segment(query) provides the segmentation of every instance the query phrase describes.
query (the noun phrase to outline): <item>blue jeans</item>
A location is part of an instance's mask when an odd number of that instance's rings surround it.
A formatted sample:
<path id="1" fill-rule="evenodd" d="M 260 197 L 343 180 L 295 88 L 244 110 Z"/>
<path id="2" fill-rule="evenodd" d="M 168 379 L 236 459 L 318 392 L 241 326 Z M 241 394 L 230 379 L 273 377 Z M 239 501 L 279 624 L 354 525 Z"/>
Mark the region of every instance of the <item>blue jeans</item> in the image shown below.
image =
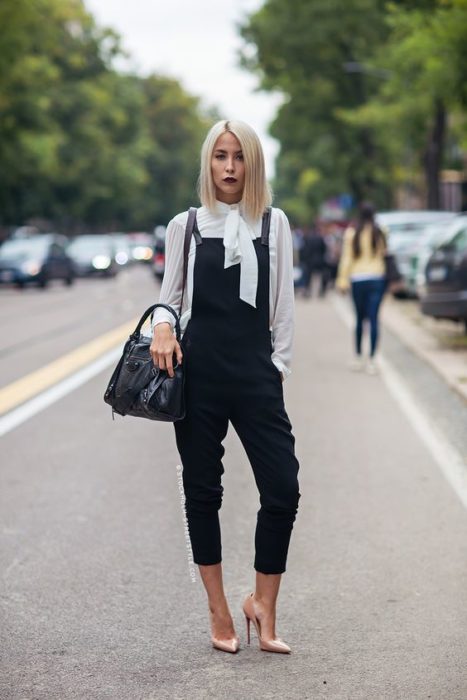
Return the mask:
<path id="1" fill-rule="evenodd" d="M 360 355 L 361 351 L 363 328 L 363 322 L 366 318 L 370 323 L 370 356 L 373 357 L 377 347 L 379 331 L 378 320 L 378 314 L 380 306 L 386 287 L 386 280 L 382 278 L 380 279 L 371 279 L 356 281 L 352 281 L 352 295 L 356 313 L 355 345 L 357 354 Z"/>

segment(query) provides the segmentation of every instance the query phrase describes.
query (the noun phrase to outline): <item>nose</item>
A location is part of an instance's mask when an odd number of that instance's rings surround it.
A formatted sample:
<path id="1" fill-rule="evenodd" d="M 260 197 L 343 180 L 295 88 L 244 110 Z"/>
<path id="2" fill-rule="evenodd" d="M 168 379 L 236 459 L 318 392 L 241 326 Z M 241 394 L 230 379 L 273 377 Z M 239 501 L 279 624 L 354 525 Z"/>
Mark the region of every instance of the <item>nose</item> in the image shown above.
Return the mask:
<path id="1" fill-rule="evenodd" d="M 225 167 L 226 171 L 230 173 L 234 172 L 234 162 L 233 158 L 229 158 L 226 160 L 226 164 Z"/>

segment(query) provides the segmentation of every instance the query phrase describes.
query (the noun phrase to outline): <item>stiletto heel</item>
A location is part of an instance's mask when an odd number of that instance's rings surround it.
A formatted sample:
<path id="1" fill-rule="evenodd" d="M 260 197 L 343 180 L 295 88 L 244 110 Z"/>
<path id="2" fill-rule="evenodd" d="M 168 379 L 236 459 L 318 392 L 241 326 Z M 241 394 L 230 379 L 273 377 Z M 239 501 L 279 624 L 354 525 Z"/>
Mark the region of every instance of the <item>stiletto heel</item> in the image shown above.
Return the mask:
<path id="1" fill-rule="evenodd" d="M 261 637 L 261 623 L 255 612 L 253 602 L 253 593 L 251 593 L 245 600 L 242 608 L 246 618 L 248 644 L 250 644 L 250 624 L 252 621 L 256 630 L 261 650 L 279 653 L 291 653 L 291 648 L 284 642 L 279 637 L 272 640 L 266 640 Z"/>

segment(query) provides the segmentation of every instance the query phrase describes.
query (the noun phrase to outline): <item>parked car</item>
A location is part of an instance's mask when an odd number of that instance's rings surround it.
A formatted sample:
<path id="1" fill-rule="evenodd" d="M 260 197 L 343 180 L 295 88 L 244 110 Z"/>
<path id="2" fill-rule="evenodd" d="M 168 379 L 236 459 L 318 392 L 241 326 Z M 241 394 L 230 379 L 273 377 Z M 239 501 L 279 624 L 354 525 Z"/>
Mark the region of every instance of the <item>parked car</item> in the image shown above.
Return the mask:
<path id="1" fill-rule="evenodd" d="M 154 231 L 155 241 L 152 260 L 152 264 L 153 272 L 156 278 L 162 281 L 165 269 L 165 242 L 166 226 L 157 226 Z"/>
<path id="2" fill-rule="evenodd" d="M 454 234 L 464 226 L 465 222 L 465 215 L 458 215 L 446 222 L 444 221 L 431 225 L 424 231 L 420 241 L 416 243 L 411 251 L 411 256 L 410 263 L 412 271 L 411 281 L 413 281 L 414 289 L 414 296 L 421 298 L 424 294 L 426 290 L 426 270 L 427 264 L 433 252 L 445 241 L 453 237 Z"/>
<path id="3" fill-rule="evenodd" d="M 412 257 L 412 252 L 424 235 L 428 227 L 436 223 L 442 223 L 446 225 L 455 215 L 455 213 L 439 211 L 395 211 L 391 212 L 381 212 L 377 214 L 376 221 L 388 231 L 388 250 L 394 254 L 397 266 L 403 278 L 398 287 L 397 296 L 416 296 L 416 288 Z"/>
<path id="4" fill-rule="evenodd" d="M 426 269 L 426 290 L 421 302 L 422 312 L 433 317 L 449 319 L 464 322 L 467 333 L 467 215 L 459 217 L 453 232 L 434 252 L 429 259 Z"/>
<path id="5" fill-rule="evenodd" d="M 75 278 L 75 271 L 72 259 L 67 255 L 67 239 L 62 235 L 51 233 L 49 234 L 38 234 L 27 237 L 21 237 L 5 241 L 0 248 L 0 283 L 13 284 L 20 288 L 32 283 L 44 289 L 52 279 L 61 279 L 68 285 L 72 284 Z"/>
<path id="6" fill-rule="evenodd" d="M 132 255 L 132 259 L 137 262 L 150 263 L 153 257 L 154 238 L 151 234 L 138 232 L 140 233 L 132 233 L 128 234 Z"/>
<path id="7" fill-rule="evenodd" d="M 127 234 L 121 233 L 112 233 L 111 236 L 115 249 L 115 261 L 120 267 L 124 267 L 133 262 L 132 247 Z"/>
<path id="8" fill-rule="evenodd" d="M 73 260 L 75 267 L 76 273 L 81 276 L 90 276 L 99 275 L 108 277 L 112 277 L 116 275 L 118 270 L 118 265 L 115 259 L 115 246 L 111 236 L 104 234 L 97 235 L 82 235 L 75 238 L 70 244 L 68 248 L 68 253 Z"/>

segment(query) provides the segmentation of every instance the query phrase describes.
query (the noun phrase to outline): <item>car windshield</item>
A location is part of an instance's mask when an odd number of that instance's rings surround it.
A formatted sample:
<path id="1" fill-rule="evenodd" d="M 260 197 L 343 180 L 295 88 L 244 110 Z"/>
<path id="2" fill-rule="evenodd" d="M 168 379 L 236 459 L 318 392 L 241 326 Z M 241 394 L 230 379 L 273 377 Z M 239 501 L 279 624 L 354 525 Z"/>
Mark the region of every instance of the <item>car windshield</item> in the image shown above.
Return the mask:
<path id="1" fill-rule="evenodd" d="M 0 248 L 0 259 L 3 259 L 15 257 L 26 257 L 43 254 L 46 248 L 47 242 L 41 239 L 21 239 L 23 240 L 6 241 Z"/>
<path id="2" fill-rule="evenodd" d="M 450 243 L 455 249 L 456 251 L 460 252 L 464 252 L 467 248 L 467 224 L 463 229 L 459 231 Z"/>
<path id="3" fill-rule="evenodd" d="M 398 250 L 409 246 L 420 238 L 427 226 L 427 224 L 418 223 L 420 224 L 410 224 L 389 226 L 389 247 L 393 250 Z"/>
<path id="4" fill-rule="evenodd" d="M 68 249 L 72 253 L 91 253 L 102 252 L 109 253 L 111 246 L 111 240 L 103 237 L 83 236 L 77 238 L 72 241 Z"/>
<path id="5" fill-rule="evenodd" d="M 451 221 L 447 222 L 442 222 L 428 226 L 423 232 L 420 238 L 420 243 L 424 245 L 430 246 L 435 245 L 439 242 L 443 241 L 443 239 L 451 235 Z"/>

